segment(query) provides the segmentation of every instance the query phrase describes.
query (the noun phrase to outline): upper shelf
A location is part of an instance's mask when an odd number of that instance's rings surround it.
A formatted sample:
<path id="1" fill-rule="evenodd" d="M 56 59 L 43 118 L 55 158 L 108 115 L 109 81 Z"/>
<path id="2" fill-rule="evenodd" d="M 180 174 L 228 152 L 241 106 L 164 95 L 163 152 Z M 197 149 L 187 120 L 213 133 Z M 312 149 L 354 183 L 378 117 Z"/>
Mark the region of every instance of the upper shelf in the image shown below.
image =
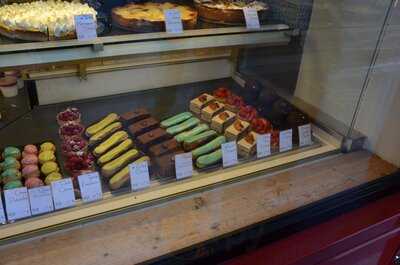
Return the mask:
<path id="1" fill-rule="evenodd" d="M 207 29 L 187 30 L 180 34 L 158 33 L 134 34 L 115 36 L 100 37 L 93 41 L 83 41 L 73 40 L 57 41 L 0 45 L 0 68 L 8 68 L 42 64 L 49 64 L 53 63 L 95 59 L 120 56 L 184 50 L 220 47 L 228 47 L 270 44 L 268 45 L 286 44 L 290 41 L 290 37 L 286 33 L 289 29 L 288 25 L 280 24 L 262 26 L 260 30 L 249 30 L 244 27 L 238 27 Z"/>

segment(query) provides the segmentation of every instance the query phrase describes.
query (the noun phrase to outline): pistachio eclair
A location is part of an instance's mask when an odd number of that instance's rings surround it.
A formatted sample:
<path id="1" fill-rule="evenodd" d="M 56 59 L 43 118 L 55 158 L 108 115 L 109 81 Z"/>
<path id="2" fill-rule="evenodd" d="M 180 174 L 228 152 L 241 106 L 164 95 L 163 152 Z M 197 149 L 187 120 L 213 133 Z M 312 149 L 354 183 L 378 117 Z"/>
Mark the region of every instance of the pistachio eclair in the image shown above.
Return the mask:
<path id="1" fill-rule="evenodd" d="M 178 124 L 192 117 L 193 115 L 192 113 L 188 112 L 185 112 L 178 114 L 174 116 L 162 121 L 160 124 L 162 128 L 167 128 Z"/>

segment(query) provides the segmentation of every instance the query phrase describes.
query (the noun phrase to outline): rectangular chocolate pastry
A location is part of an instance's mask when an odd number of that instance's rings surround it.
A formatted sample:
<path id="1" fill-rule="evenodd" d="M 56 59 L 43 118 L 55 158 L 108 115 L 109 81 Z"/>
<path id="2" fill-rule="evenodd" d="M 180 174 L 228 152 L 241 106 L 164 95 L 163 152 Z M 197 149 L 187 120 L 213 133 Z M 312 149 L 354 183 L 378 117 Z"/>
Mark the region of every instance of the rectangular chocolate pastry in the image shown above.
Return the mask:
<path id="1" fill-rule="evenodd" d="M 162 142 L 171 138 L 172 137 L 168 135 L 164 129 L 160 128 L 156 128 L 156 129 L 150 131 L 137 137 L 137 139 L 136 139 L 138 147 L 145 151 L 149 151 L 148 150 L 151 146 Z"/>
<path id="2" fill-rule="evenodd" d="M 159 121 L 158 121 L 152 117 L 148 118 L 147 118 L 134 123 L 128 127 L 129 132 L 135 137 L 137 137 L 142 134 L 150 131 L 158 127 L 159 127 Z"/>
<path id="3" fill-rule="evenodd" d="M 157 167 L 158 173 L 161 177 L 173 177 L 176 175 L 175 172 L 175 155 L 183 153 L 183 151 L 177 151 L 172 153 L 168 154 L 155 158 L 155 163 Z"/>
<path id="4" fill-rule="evenodd" d="M 168 140 L 156 145 L 150 147 L 149 150 L 149 154 L 152 156 L 156 157 L 161 156 L 168 153 L 173 152 L 179 149 L 180 147 L 176 140 L 173 138 L 169 140 Z"/>
<path id="5" fill-rule="evenodd" d="M 150 115 L 149 111 L 145 108 L 138 108 L 133 111 L 127 112 L 121 115 L 121 121 L 126 125 L 131 124 L 140 120 L 145 119 L 150 117 Z"/>

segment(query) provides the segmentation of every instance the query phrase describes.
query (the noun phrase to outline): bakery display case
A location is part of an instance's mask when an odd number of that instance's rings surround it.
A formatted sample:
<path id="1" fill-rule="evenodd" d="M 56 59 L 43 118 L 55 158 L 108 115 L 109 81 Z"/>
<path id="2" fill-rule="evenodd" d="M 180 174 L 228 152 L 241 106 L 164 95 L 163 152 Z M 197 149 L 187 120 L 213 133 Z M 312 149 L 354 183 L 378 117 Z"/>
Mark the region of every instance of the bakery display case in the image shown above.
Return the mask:
<path id="1" fill-rule="evenodd" d="M 365 87 L 361 85 L 348 88 L 346 96 L 327 89 L 313 90 L 306 80 L 313 63 L 309 56 L 307 37 L 313 6 L 312 1 L 196 1 L 172 2 L 165 1 L 124 3 L 41 1 L 12 3 L 5 1 L 0 7 L 0 70 L 6 73 L 19 70 L 25 85 L 16 98 L 2 99 L 1 104 L 11 106 L 18 97 L 20 115 L 15 115 L 5 108 L 0 126 L 0 137 L 3 219 L 0 228 L 0 240 L 6 242 L 117 214 L 227 183 L 237 182 L 325 157 L 363 148 L 367 136 L 356 128 L 354 123 Z M 88 40 L 78 40 L 76 16 L 89 14 L 96 26 L 98 37 Z M 166 29 L 165 10 L 179 10 L 182 32 L 173 34 Z M 259 28 L 246 27 L 246 8 L 255 11 L 261 24 Z M 0 83 L 6 90 L 9 85 Z"/>

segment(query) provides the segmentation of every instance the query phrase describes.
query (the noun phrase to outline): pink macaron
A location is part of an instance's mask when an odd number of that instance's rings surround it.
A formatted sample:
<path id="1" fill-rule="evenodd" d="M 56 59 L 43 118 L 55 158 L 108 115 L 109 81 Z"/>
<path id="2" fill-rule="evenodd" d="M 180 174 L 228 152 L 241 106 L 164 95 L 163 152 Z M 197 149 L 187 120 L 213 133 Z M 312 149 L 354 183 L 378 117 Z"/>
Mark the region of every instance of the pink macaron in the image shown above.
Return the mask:
<path id="1" fill-rule="evenodd" d="M 26 154 L 24 155 L 33 154 L 37 155 L 38 151 L 37 147 L 35 145 L 29 144 L 30 145 L 26 145 L 24 148 L 24 151 L 22 151 Z"/>
<path id="2" fill-rule="evenodd" d="M 25 186 L 28 188 L 32 188 L 39 187 L 44 185 L 43 181 L 39 178 L 35 177 L 32 177 L 28 178 L 25 182 Z"/>
<path id="3" fill-rule="evenodd" d="M 23 166 L 32 165 L 37 165 L 38 163 L 38 157 L 36 155 L 32 154 L 27 154 L 29 155 L 25 155 L 23 159 L 22 158 L 21 162 Z"/>
<path id="4" fill-rule="evenodd" d="M 23 167 L 22 171 L 22 175 L 27 179 L 28 178 L 34 177 L 38 178 L 40 175 L 40 171 L 37 165 L 28 165 L 24 167 Z"/>

